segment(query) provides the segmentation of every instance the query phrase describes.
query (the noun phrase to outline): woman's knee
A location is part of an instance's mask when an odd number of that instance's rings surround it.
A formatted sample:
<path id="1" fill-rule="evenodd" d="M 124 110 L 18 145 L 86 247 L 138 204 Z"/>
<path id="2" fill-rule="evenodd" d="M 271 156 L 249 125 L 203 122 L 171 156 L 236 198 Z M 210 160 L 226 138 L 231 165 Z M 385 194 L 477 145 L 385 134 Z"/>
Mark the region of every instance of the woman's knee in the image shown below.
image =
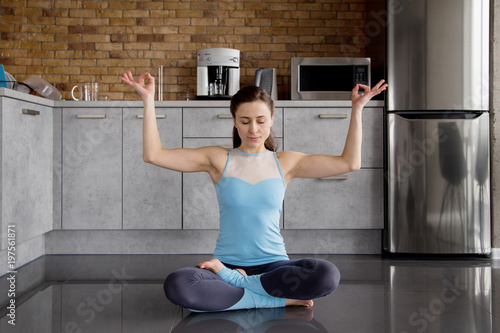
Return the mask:
<path id="1" fill-rule="evenodd" d="M 230 285 L 226 283 L 219 277 L 215 274 L 207 270 L 194 267 L 189 267 L 177 270 L 168 275 L 164 283 L 164 291 L 166 296 L 172 303 L 192 310 L 203 311 L 219 311 L 230 307 L 240 300 L 243 296 L 245 290 Z"/>
<path id="2" fill-rule="evenodd" d="M 176 271 L 168 275 L 165 280 L 163 286 L 165 295 L 172 303 L 177 304 L 176 300 L 178 296 L 178 291 L 182 288 L 179 288 L 180 280 L 180 274 Z"/>
<path id="3" fill-rule="evenodd" d="M 338 287 L 340 280 L 340 273 L 337 267 L 332 263 L 328 261 L 320 259 L 307 259 L 308 263 L 307 264 L 313 277 L 314 283 L 316 287 L 322 296 L 327 295 L 332 292 Z"/>
<path id="4" fill-rule="evenodd" d="M 318 264 L 318 269 L 322 278 L 320 281 L 324 292 L 324 296 L 334 291 L 339 285 L 341 276 L 339 271 L 337 267 L 332 263 L 328 261 L 324 260 L 320 260 Z"/>
<path id="5" fill-rule="evenodd" d="M 337 267 L 332 263 L 323 259 L 309 258 L 300 260 L 299 265 L 301 270 L 297 271 L 297 277 L 306 283 L 298 293 L 294 292 L 299 299 L 307 299 L 323 297 L 331 293 L 338 287 L 340 280 L 340 273 Z"/>
<path id="6" fill-rule="evenodd" d="M 171 302 L 177 305 L 186 306 L 186 299 L 189 298 L 187 294 L 189 293 L 189 286 L 193 284 L 193 280 L 195 280 L 195 269 L 191 267 L 187 267 L 175 271 L 168 275 L 165 281 L 163 286 L 165 295 Z"/>

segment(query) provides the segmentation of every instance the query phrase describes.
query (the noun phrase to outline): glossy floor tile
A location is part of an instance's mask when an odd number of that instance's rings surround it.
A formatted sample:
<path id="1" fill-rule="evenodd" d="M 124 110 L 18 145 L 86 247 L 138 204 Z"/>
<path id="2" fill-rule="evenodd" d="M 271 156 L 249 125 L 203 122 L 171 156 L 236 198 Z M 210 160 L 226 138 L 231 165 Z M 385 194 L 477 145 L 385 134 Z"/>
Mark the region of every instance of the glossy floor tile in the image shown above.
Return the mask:
<path id="1" fill-rule="evenodd" d="M 389 259 L 378 256 L 350 255 L 318 256 L 336 263 L 342 275 L 342 282 L 334 293 L 316 301 L 313 308 L 300 308 L 260 309 L 198 314 L 173 305 L 163 295 L 163 279 L 170 272 L 178 268 L 195 264 L 208 257 L 196 255 L 111 255 L 83 256 L 45 256 L 19 269 L 16 275 L 15 326 L 11 325 L 12 317 L 7 307 L 9 303 L 8 291 L 10 286 L 5 275 L 0 279 L 0 332 L 58 332 L 121 332 L 267 332 L 356 332 L 385 333 L 440 332 L 491 333 L 500 331 L 500 261 L 482 258 L 442 259 Z"/>

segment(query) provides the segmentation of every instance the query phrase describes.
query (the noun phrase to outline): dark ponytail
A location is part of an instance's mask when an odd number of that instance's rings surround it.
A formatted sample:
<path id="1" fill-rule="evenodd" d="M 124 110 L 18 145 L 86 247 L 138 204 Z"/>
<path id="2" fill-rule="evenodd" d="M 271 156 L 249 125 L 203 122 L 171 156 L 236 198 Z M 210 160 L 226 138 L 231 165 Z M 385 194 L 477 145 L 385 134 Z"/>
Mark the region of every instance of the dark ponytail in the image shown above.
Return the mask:
<path id="1" fill-rule="evenodd" d="M 233 119 L 235 119 L 236 112 L 240 105 L 244 103 L 249 103 L 259 101 L 265 102 L 270 111 L 272 117 L 274 117 L 274 103 L 272 99 L 268 93 L 263 89 L 259 87 L 255 86 L 246 86 L 238 91 L 235 95 L 232 96 L 230 104 L 230 111 L 232 115 Z M 266 140 L 264 144 L 266 149 L 273 151 L 277 151 L 278 146 L 275 140 L 274 141 L 272 131 L 269 136 Z M 242 142 L 237 130 L 236 127 L 233 127 L 233 148 L 236 148 L 240 146 Z"/>

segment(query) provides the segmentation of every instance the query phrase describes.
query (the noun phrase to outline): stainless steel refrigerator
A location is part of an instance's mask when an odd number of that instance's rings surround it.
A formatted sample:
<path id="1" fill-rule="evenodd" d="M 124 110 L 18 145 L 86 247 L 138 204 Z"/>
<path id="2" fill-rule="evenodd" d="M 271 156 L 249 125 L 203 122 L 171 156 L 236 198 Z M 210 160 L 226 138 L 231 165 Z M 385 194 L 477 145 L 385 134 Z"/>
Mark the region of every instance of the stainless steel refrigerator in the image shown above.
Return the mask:
<path id="1" fill-rule="evenodd" d="M 491 250 L 490 193 L 489 50 L 489 0 L 387 0 L 387 81 L 389 85 L 387 92 L 385 122 L 386 148 L 386 221 L 384 233 L 384 250 L 389 253 L 442 254 L 489 254 Z"/>

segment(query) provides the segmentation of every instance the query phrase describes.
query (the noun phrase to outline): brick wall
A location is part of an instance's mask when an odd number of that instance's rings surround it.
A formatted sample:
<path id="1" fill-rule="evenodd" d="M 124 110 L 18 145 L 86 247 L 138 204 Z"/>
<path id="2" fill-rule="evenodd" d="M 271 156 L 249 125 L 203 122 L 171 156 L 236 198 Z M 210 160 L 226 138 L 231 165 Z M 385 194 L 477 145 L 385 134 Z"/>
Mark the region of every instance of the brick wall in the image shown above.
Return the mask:
<path id="1" fill-rule="evenodd" d="M 139 98 L 132 90 L 121 83 L 118 76 L 130 69 L 135 75 L 147 71 L 153 74 L 159 65 L 165 66 L 164 100 L 182 99 L 188 87 L 196 93 L 196 50 L 209 47 L 226 47 L 241 50 L 241 85 L 252 84 L 256 68 L 277 67 L 279 99 L 289 99 L 290 58 L 296 56 L 370 56 L 375 70 L 383 61 L 383 48 L 378 41 L 382 36 L 383 22 L 373 14 L 383 9 L 383 0 L 244 0 L 236 1 L 158 0 L 0 0 L 0 64 L 20 82 L 35 73 L 53 84 L 63 93 L 63 98 L 70 99 L 69 92 L 75 83 L 99 81 L 101 91 L 112 100 L 131 100 Z"/>

